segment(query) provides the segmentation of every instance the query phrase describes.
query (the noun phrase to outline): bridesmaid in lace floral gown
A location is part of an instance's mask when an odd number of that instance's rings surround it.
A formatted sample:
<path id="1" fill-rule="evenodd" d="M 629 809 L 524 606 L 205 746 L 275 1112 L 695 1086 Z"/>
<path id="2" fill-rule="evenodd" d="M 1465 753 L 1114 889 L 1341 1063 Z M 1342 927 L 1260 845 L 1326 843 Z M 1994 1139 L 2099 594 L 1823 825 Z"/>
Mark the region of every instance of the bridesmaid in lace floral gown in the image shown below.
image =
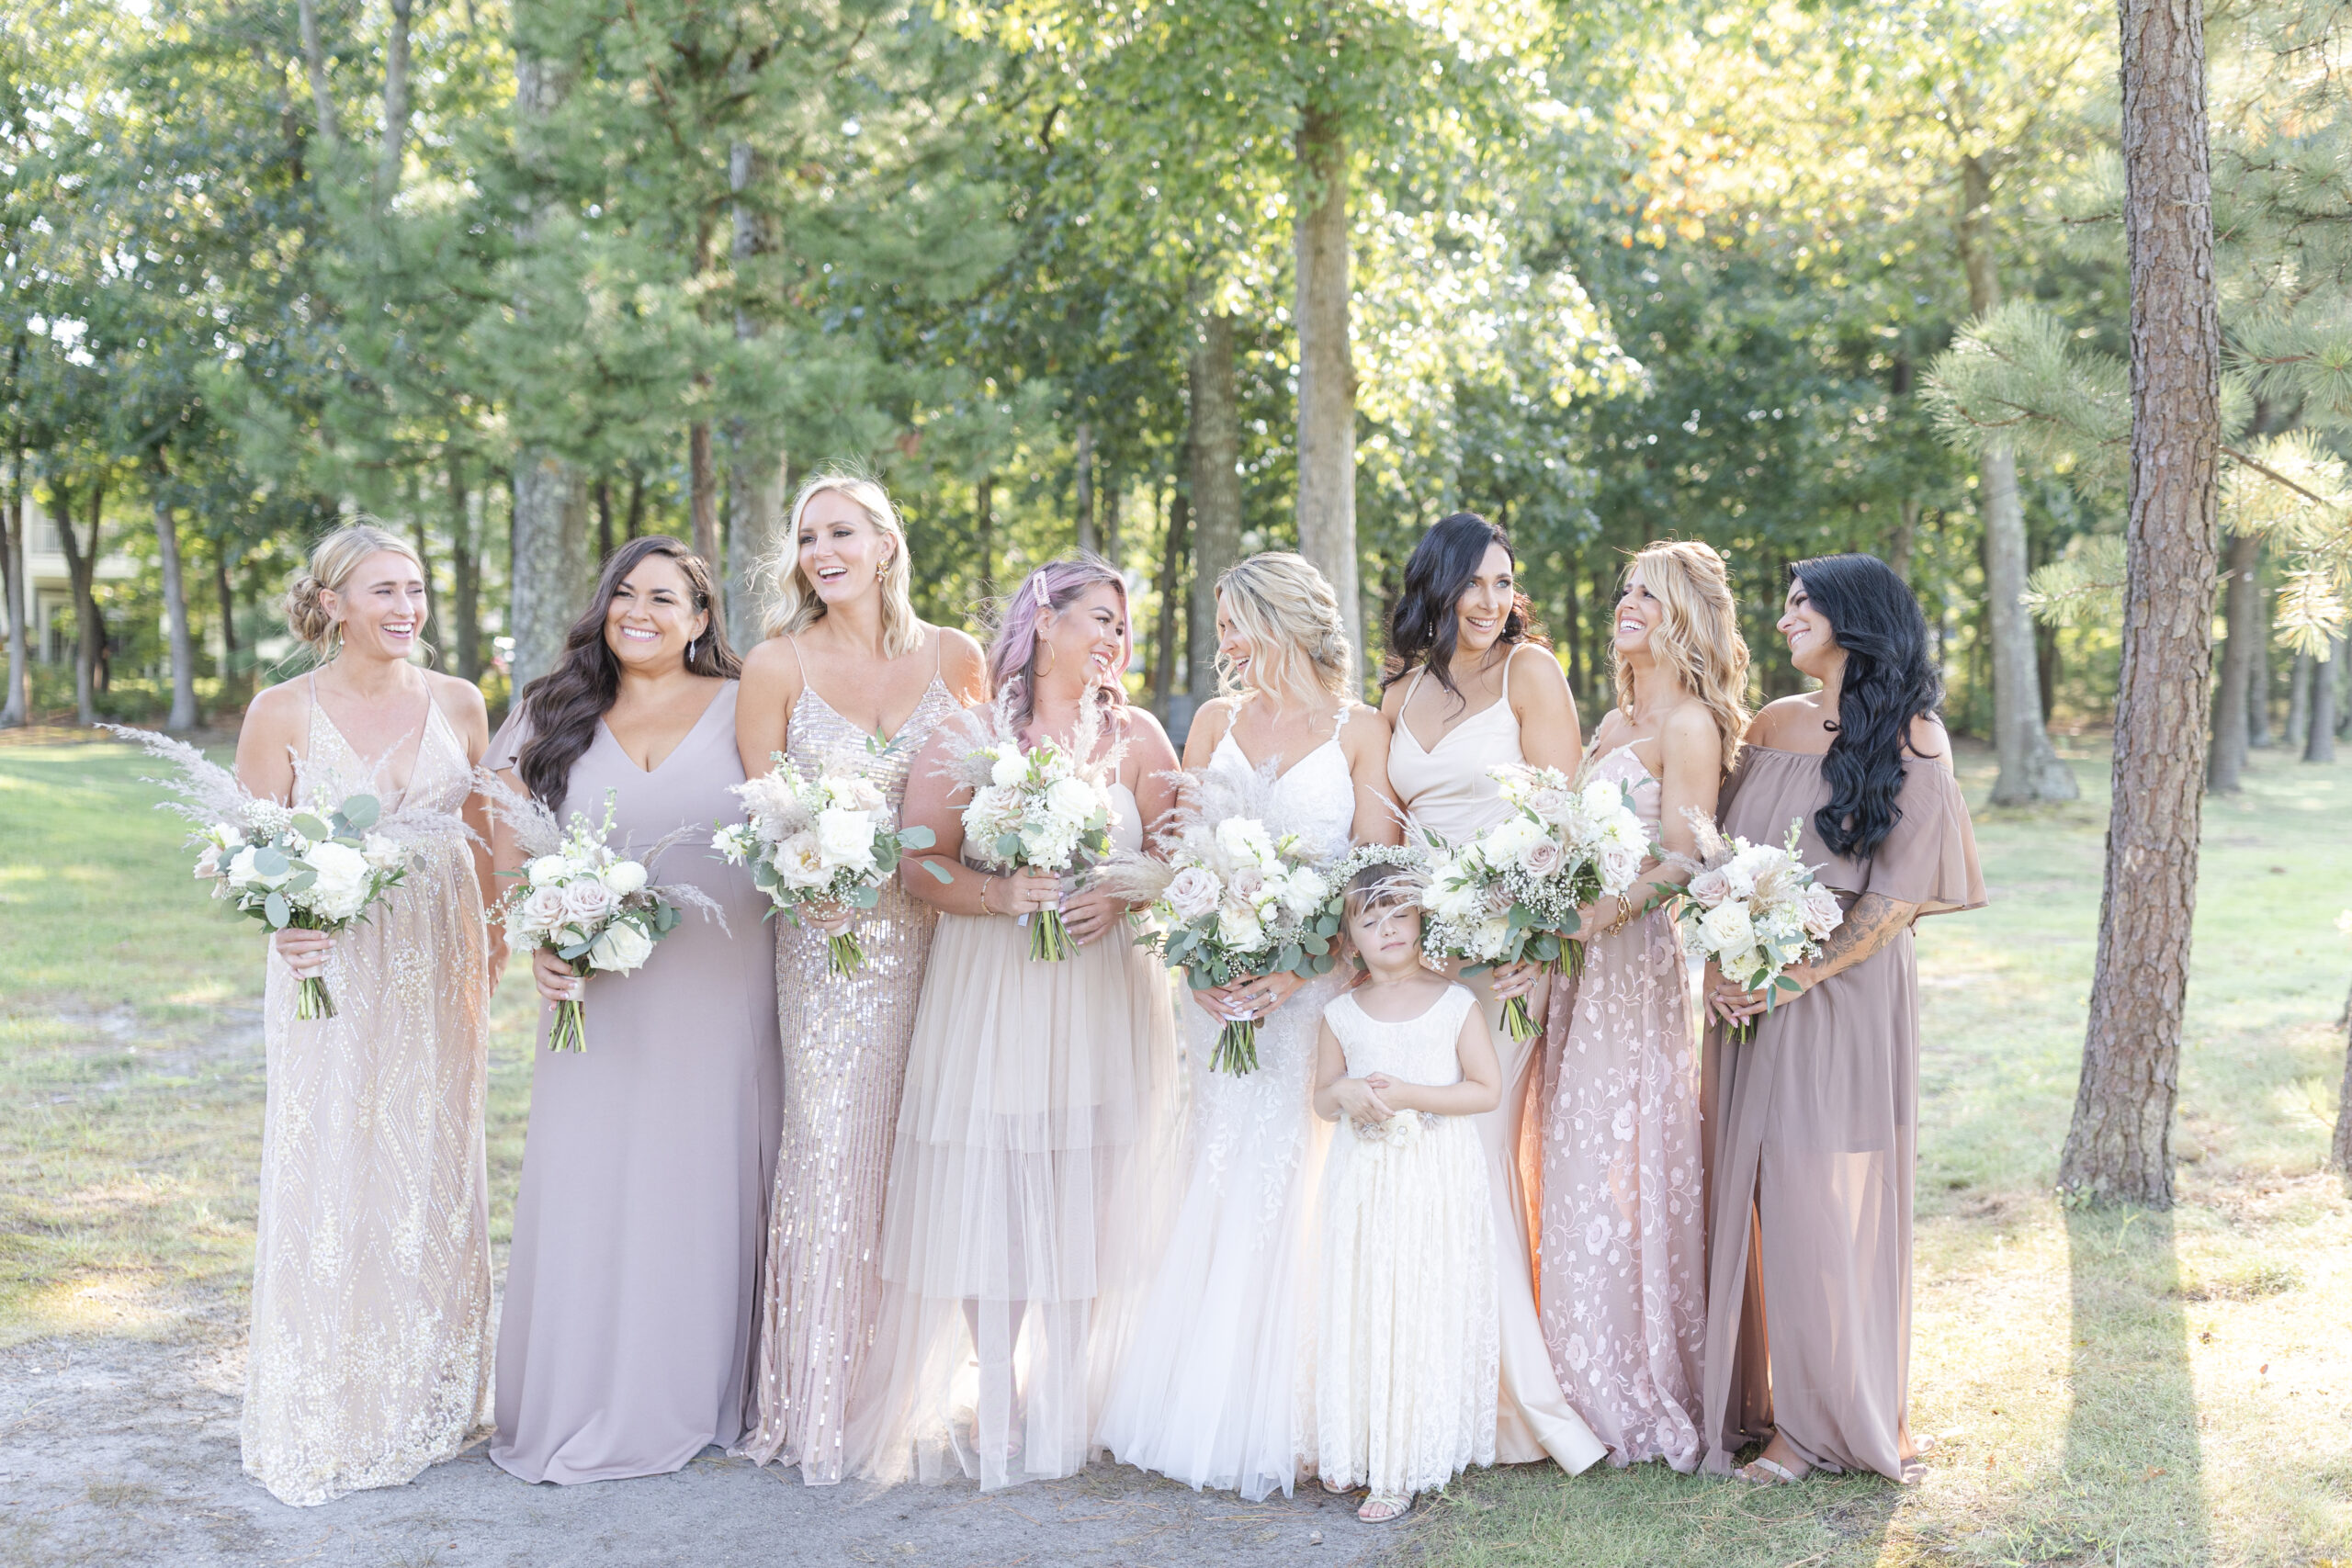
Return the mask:
<path id="1" fill-rule="evenodd" d="M 1543 1160 L 1540 1296 L 1544 1332 L 1563 1387 L 1621 1465 L 1658 1458 L 1685 1474 L 1696 1469 L 1703 1448 L 1698 1415 L 1706 1300 L 1699 1057 L 1682 946 L 1668 911 L 1643 906 L 1687 874 L 1653 863 L 1645 881 L 1584 912 L 1584 970 L 1572 993 L 1564 987 L 1549 1022 L 1540 1104 Z M 1613 632 L 1617 703 L 1594 735 L 1589 776 L 1629 785 L 1637 812 L 1671 855 L 1695 850 L 1688 810 L 1712 815 L 1747 719 L 1742 703 L 1748 660 L 1722 558 L 1702 543 L 1659 543 L 1640 551 L 1627 570 Z"/>
<path id="2" fill-rule="evenodd" d="M 275 937 L 266 977 L 266 1089 L 251 1341 L 240 1433 L 244 1469 L 284 1503 L 315 1506 L 354 1490 L 401 1484 L 465 1447 L 488 1423 L 492 1313 L 484 1145 L 489 955 L 482 914 L 489 869 L 454 826 L 418 840 L 408 878 L 362 925 L 339 936 L 288 930 Z M 237 774 L 252 792 L 284 801 L 313 786 L 377 793 L 386 811 L 471 812 L 471 769 L 488 743 L 484 702 L 472 685 L 413 665 L 426 615 L 424 573 L 409 544 L 382 529 L 355 524 L 323 538 L 286 600 L 289 629 L 322 659 L 316 671 L 257 695 L 239 734 Z M 334 1018 L 305 1022 L 294 1019 L 296 981 L 323 968 L 339 1009 Z"/>
<path id="3" fill-rule="evenodd" d="M 843 1411 L 875 1332 L 884 1190 L 915 1017 L 936 916 L 895 880 L 856 921 L 865 966 L 846 979 L 829 974 L 824 929 L 805 916 L 801 926 L 775 919 L 775 998 L 785 1052 L 784 1131 L 776 1167 L 760 1309 L 752 1430 L 740 1450 L 760 1463 L 798 1464 L 805 1483 L 833 1484 L 845 1473 Z M 910 568 L 903 527 L 887 494 L 873 481 L 824 472 L 805 482 L 791 509 L 793 557 L 778 563 L 770 637 L 747 657 L 737 734 L 745 773 L 767 773 L 777 751 L 808 771 L 838 752 L 856 755 L 896 811 L 902 806 L 910 767 L 942 723 L 987 693 L 984 660 L 971 637 L 917 620 L 909 600 Z"/>
<path id="4" fill-rule="evenodd" d="M 1464 842 L 1508 815 L 1492 767 L 1521 762 L 1576 773 L 1581 753 L 1576 709 L 1564 677 L 1531 626 L 1508 536 L 1487 519 L 1464 512 L 1439 521 L 1415 548 L 1391 616 L 1383 710 L 1392 721 L 1388 777 L 1416 829 Z M 1552 1459 L 1574 1474 L 1601 1458 L 1604 1448 L 1563 1394 L 1539 1325 L 1533 1279 L 1532 1217 L 1541 1173 L 1526 1113 L 1538 1043 L 1514 1041 L 1500 1021 L 1503 998 L 1526 993 L 1539 1021 L 1549 980 L 1533 965 L 1521 963 L 1464 980 L 1479 1003 L 1502 1070 L 1500 1103 L 1473 1119 L 1485 1149 L 1498 1246 L 1500 1365 L 1496 1458 L 1506 1464 Z"/>

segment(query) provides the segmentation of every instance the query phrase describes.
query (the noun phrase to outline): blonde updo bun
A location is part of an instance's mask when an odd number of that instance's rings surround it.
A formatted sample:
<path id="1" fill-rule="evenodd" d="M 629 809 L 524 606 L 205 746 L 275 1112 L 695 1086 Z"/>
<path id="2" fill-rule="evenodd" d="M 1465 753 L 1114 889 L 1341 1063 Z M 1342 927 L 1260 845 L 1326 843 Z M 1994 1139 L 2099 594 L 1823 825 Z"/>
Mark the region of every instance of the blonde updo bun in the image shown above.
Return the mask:
<path id="1" fill-rule="evenodd" d="M 1347 701 L 1352 652 L 1335 592 L 1322 573 L 1301 556 L 1289 552 L 1267 552 L 1248 558 L 1225 570 L 1216 587 L 1227 617 L 1250 639 L 1254 649 L 1250 683 L 1279 704 L 1315 706 L 1325 701 Z M 1217 660 L 1221 691 L 1237 696 L 1243 690 L 1221 651 Z"/>
<path id="2" fill-rule="evenodd" d="M 333 657 L 341 640 L 336 623 L 322 602 L 325 592 L 339 592 L 360 565 L 375 553 L 392 552 L 408 558 L 423 574 L 424 565 L 413 545 L 399 536 L 373 523 L 355 522 L 339 526 L 322 538 L 312 549 L 305 570 L 298 574 L 285 594 L 282 610 L 288 631 L 322 662 Z"/>

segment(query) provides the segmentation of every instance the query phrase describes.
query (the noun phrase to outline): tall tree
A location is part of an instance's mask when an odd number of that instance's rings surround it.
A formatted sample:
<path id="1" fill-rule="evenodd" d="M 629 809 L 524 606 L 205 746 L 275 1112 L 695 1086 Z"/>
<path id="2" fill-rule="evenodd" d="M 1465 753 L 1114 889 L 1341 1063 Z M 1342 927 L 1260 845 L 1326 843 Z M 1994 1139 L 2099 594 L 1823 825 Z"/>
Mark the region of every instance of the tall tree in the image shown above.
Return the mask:
<path id="1" fill-rule="evenodd" d="M 2221 442 L 2219 301 L 2215 280 L 2202 7 L 2189 0 L 2119 0 L 2125 240 L 2131 288 L 2131 437 L 2127 510 L 2127 582 L 2115 730 L 2112 799 L 2098 953 L 2076 1106 L 2060 1162 L 2060 1188 L 2098 1200 L 2169 1207 L 2173 1195 L 2169 1139 L 2196 894 L 2216 562 Z"/>

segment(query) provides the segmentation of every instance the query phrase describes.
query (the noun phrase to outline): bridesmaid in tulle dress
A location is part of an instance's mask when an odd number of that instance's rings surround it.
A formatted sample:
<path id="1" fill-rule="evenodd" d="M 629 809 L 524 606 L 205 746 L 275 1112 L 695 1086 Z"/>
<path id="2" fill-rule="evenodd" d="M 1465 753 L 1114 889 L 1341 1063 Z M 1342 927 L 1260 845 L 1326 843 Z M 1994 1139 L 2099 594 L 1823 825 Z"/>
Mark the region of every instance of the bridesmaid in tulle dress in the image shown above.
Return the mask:
<path id="1" fill-rule="evenodd" d="M 933 941 L 934 910 L 908 893 L 903 878 L 887 885 L 875 909 L 855 912 L 865 966 L 846 978 L 829 973 L 826 931 L 845 927 L 850 910 L 796 925 L 775 917 L 775 1004 L 785 1053 L 784 1133 L 777 1156 L 760 1303 L 752 1429 L 738 1450 L 760 1463 L 798 1464 L 805 1483 L 833 1484 L 846 1472 L 844 1409 L 871 1343 L 880 1296 L 879 1249 L 885 1185 L 914 1018 Z M 987 694 L 986 663 L 970 637 L 921 622 L 910 604 L 910 566 L 903 526 L 887 493 L 872 480 L 827 471 L 806 480 L 790 509 L 792 556 L 775 562 L 770 637 L 747 656 L 737 729 L 742 770 L 752 776 L 770 771 L 776 752 L 810 773 L 836 755 L 852 756 L 899 810 L 912 764 L 942 724 Z"/>
<path id="2" fill-rule="evenodd" d="M 1532 626 L 1507 534 L 1485 519 L 1464 512 L 1441 520 L 1414 548 L 1390 621 L 1383 711 L 1390 718 L 1389 780 L 1415 829 L 1464 843 L 1509 814 L 1491 768 L 1511 762 L 1555 768 L 1573 777 L 1581 757 L 1577 715 L 1565 678 Z M 1605 1450 L 1563 1393 L 1540 1329 L 1534 1292 L 1532 1223 L 1541 1177 L 1527 1108 L 1538 1043 L 1514 1041 L 1500 1019 L 1504 998 L 1524 993 L 1540 1021 L 1551 979 L 1532 964 L 1517 964 L 1466 978 L 1500 1062 L 1502 1092 L 1498 1107 L 1472 1118 L 1485 1152 L 1494 1210 L 1501 1340 L 1496 1460 L 1509 1464 L 1552 1459 L 1575 1474 L 1600 1458 Z"/>
<path id="3" fill-rule="evenodd" d="M 1679 930 L 1664 907 L 1643 909 L 1689 874 L 1652 862 L 1631 889 L 1583 911 L 1584 969 L 1574 988 L 1555 997 L 1539 1108 L 1543 1166 L 1540 1297 L 1544 1335 L 1563 1387 L 1621 1465 L 1657 1459 L 1687 1474 L 1701 1456 L 1698 1399 L 1706 1316 L 1703 1171 L 1696 1026 Z M 1627 570 L 1612 631 L 1617 701 L 1594 735 L 1589 776 L 1630 787 L 1636 813 L 1670 855 L 1695 850 L 1690 810 L 1711 816 L 1744 725 L 1747 657 L 1722 558 L 1702 543 L 1657 543 L 1640 552 Z"/>
<path id="4" fill-rule="evenodd" d="M 710 854 L 708 826 L 735 817 L 737 682 L 707 565 L 674 539 L 648 536 L 616 549 L 554 671 L 526 686 L 490 753 L 506 788 L 531 795 L 562 818 L 614 814 L 611 846 L 641 853 L 683 826 L 694 831 L 647 867 L 658 884 L 691 884 L 718 904 L 725 924 L 692 908 L 633 974 L 580 978 L 550 953 L 529 955 L 543 1000 L 580 996 L 587 1010 L 584 1050 L 534 1053 L 530 1112 L 499 1333 L 494 1462 L 525 1481 L 571 1483 L 668 1472 L 741 1436 L 752 1346 L 759 1248 L 778 1121 L 779 1050 L 769 998 L 774 951 L 760 922 L 766 905 L 747 873 Z M 502 826 L 499 859 L 511 869 L 522 860 Z"/>
<path id="5" fill-rule="evenodd" d="M 288 628 L 322 659 L 318 670 L 257 695 L 239 734 L 237 775 L 253 794 L 285 801 L 313 787 L 377 794 L 385 812 L 424 811 L 449 825 L 415 840 L 408 877 L 362 924 L 338 936 L 288 929 L 273 939 L 266 989 L 266 1090 L 250 1350 L 240 1433 L 244 1470 L 287 1504 L 317 1505 L 354 1490 L 401 1484 L 465 1447 L 488 1422 L 492 1315 L 484 1145 L 488 992 L 492 964 L 481 917 L 491 869 L 455 825 L 460 812 L 481 832 L 470 775 L 489 739 L 482 697 L 471 684 L 414 666 L 426 615 L 425 575 L 410 544 L 381 528 L 353 524 L 326 536 L 286 599 Z M 323 969 L 338 1010 L 332 1019 L 296 1021 L 296 981 Z"/>
<path id="6" fill-rule="evenodd" d="M 949 881 L 910 868 L 907 885 L 941 914 L 910 1045 L 882 1233 L 882 1321 L 851 1410 L 851 1459 L 862 1472 L 883 1481 L 973 1475 L 985 1489 L 1074 1473 L 1089 1461 L 1103 1385 L 1125 1340 L 1160 1228 L 1158 1187 L 1169 1164 L 1176 1059 L 1172 989 L 1166 970 L 1131 937 L 1124 902 L 1041 872 L 989 873 L 965 864 L 960 811 L 967 796 L 941 767 L 984 741 L 979 715 L 944 727 L 913 767 L 905 815 L 936 833 L 935 863 Z M 1136 850 L 1171 805 L 1175 754 L 1153 717 L 1125 705 L 1120 682 L 1129 650 L 1125 584 L 1106 561 L 1084 554 L 1038 568 L 1013 595 L 989 654 L 1003 717 L 1026 742 L 1081 734 L 1083 707 L 1093 709 L 1096 757 L 1123 747 L 1112 789 L 1114 844 Z M 1057 905 L 1080 950 L 1061 961 L 1032 959 L 1023 919 Z"/>

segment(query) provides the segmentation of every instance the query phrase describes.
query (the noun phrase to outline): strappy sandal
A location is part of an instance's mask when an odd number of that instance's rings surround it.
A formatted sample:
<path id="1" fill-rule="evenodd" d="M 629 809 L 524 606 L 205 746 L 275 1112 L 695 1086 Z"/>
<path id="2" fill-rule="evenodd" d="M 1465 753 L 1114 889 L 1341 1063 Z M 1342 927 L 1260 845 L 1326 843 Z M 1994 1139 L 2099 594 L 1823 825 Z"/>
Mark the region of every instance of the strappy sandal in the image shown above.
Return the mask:
<path id="1" fill-rule="evenodd" d="M 1794 1484 L 1804 1478 L 1777 1461 L 1760 1456 L 1732 1472 L 1738 1478 L 1758 1485 Z"/>
<path id="2" fill-rule="evenodd" d="M 1384 1496 L 1376 1494 L 1368 1497 L 1355 1513 L 1359 1521 L 1369 1525 L 1381 1526 L 1394 1524 L 1407 1517 L 1413 1510 L 1415 1499 L 1413 1495 L 1396 1496 Z"/>
<path id="3" fill-rule="evenodd" d="M 1329 1478 L 1323 1478 L 1320 1483 L 1323 1488 L 1328 1494 L 1337 1496 L 1346 1496 L 1355 1490 L 1353 1486 L 1336 1483 Z"/>

